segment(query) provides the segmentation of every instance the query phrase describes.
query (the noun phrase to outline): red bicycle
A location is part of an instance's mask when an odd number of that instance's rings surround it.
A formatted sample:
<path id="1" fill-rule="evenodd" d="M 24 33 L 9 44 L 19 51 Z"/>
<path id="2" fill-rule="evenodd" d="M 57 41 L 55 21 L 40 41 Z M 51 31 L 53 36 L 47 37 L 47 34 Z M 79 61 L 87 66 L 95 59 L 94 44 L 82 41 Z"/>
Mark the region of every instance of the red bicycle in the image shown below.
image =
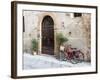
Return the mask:
<path id="1" fill-rule="evenodd" d="M 76 49 L 78 48 L 70 48 L 66 50 L 65 55 L 66 59 L 72 63 L 74 64 L 84 61 L 84 54 L 79 50 Z"/>

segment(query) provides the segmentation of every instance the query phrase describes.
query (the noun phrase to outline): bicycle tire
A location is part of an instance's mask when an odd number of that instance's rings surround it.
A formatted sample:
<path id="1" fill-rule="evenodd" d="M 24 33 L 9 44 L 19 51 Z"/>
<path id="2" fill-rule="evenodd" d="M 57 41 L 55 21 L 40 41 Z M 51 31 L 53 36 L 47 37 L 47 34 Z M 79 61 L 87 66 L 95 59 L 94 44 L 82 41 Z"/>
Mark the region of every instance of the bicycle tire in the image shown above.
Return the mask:
<path id="1" fill-rule="evenodd" d="M 81 52 L 77 52 L 74 56 L 73 58 L 76 63 L 80 63 L 80 62 L 84 61 L 84 54 Z"/>
<path id="2" fill-rule="evenodd" d="M 73 56 L 73 58 L 69 60 L 68 57 L 68 55 L 66 55 L 66 60 L 72 63 L 72 64 L 76 64 L 84 61 L 84 55 L 81 51 L 77 51 Z M 78 54 L 78 58 L 77 56 Z"/>

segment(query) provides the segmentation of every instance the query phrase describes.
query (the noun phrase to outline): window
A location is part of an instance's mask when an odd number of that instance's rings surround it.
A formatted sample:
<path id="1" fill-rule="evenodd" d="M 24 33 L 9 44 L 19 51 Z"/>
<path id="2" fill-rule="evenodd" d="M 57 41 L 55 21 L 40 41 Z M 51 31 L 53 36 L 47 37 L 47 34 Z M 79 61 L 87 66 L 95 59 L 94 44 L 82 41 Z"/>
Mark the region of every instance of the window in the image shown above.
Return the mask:
<path id="1" fill-rule="evenodd" d="M 25 27 L 24 16 L 23 17 L 23 32 L 25 32 Z"/>
<path id="2" fill-rule="evenodd" d="M 81 17 L 82 15 L 82 13 L 74 13 L 74 17 Z"/>

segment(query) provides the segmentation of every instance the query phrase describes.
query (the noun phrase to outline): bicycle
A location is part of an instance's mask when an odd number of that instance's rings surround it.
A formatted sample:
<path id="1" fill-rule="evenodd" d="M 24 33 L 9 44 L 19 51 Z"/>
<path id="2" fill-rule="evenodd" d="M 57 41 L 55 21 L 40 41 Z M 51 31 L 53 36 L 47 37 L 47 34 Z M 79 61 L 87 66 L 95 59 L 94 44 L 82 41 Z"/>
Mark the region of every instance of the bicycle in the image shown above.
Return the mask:
<path id="1" fill-rule="evenodd" d="M 71 48 L 72 50 L 72 52 L 67 52 L 69 51 L 65 52 L 65 54 L 66 60 L 71 62 L 72 64 L 76 64 L 81 62 L 84 61 L 84 55 L 81 51 L 76 49 L 77 48 Z"/>

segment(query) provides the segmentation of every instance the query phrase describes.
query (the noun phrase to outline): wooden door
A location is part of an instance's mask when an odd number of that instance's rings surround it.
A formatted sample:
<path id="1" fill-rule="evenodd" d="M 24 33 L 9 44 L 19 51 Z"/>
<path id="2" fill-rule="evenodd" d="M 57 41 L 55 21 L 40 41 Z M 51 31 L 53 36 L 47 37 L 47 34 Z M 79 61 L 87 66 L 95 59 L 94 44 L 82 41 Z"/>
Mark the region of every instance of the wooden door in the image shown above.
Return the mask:
<path id="1" fill-rule="evenodd" d="M 42 53 L 45 54 L 54 55 L 54 23 L 53 19 L 49 16 L 45 16 L 43 19 L 42 24 Z"/>

